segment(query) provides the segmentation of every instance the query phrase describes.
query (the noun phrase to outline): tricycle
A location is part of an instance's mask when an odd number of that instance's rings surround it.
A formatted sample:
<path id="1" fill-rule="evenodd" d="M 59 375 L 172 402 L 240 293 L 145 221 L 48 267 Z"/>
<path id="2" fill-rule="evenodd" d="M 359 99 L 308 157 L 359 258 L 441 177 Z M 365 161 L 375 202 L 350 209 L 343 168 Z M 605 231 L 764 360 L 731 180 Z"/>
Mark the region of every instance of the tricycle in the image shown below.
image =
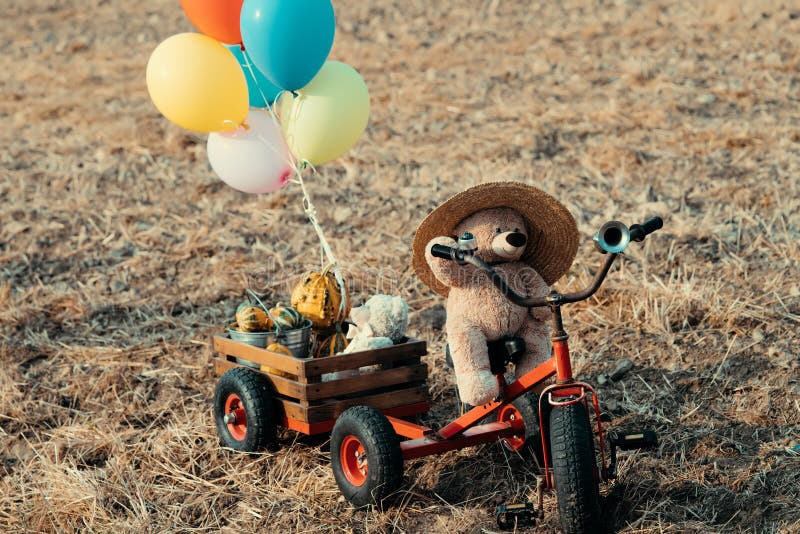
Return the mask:
<path id="1" fill-rule="evenodd" d="M 529 372 L 508 382 L 505 368 L 525 349 L 524 340 L 513 336 L 488 343 L 492 370 L 500 386 L 500 396 L 484 405 L 476 406 L 438 430 L 404 420 L 403 416 L 427 411 L 427 393 L 418 357 L 425 353 L 424 343 L 414 340 L 385 349 L 319 359 L 293 359 L 216 337 L 214 348 L 224 355 L 215 359 L 220 378 L 214 400 L 217 427 L 224 443 L 239 451 L 265 447 L 273 438 L 278 419 L 287 427 L 307 434 L 331 431 L 330 448 L 334 477 L 345 498 L 355 506 L 379 505 L 402 485 L 404 461 L 499 440 L 512 451 L 534 446 L 542 456 L 537 516 L 543 517 L 542 488 L 555 489 L 562 528 L 566 534 L 598 532 L 601 522 L 599 482 L 608 482 L 616 478 L 616 451 L 656 446 L 658 436 L 651 430 L 603 433 L 599 400 L 592 385 L 575 379 L 561 311 L 562 306 L 588 299 L 598 290 L 614 262 L 631 241 L 643 241 L 647 235 L 663 227 L 662 219 L 655 217 L 629 228 L 614 220 L 603 225 L 594 237 L 597 247 L 608 255 L 590 286 L 580 291 L 568 293 L 552 292 L 544 297 L 525 297 L 515 293 L 492 267 L 465 249 L 434 245 L 432 251 L 435 256 L 474 266 L 488 275 L 497 290 L 516 305 L 527 308 L 548 307 L 552 315 L 552 356 Z M 346 366 L 355 367 L 377 363 L 382 367 L 373 376 L 392 377 L 392 384 L 375 381 L 369 374 L 343 380 L 352 382 L 313 382 L 308 378 Z M 241 368 L 231 359 L 236 355 L 294 375 L 296 379 Z M 355 394 L 347 398 L 326 401 L 323 408 L 287 400 L 286 396 L 305 397 L 307 403 L 323 396 Z M 380 393 L 380 387 L 399 387 L 403 376 L 418 380 L 404 393 Z M 235 382 L 252 384 L 242 390 L 231 385 Z M 269 426 L 268 439 L 260 434 Z M 347 364 L 340 358 L 352 358 Z"/>

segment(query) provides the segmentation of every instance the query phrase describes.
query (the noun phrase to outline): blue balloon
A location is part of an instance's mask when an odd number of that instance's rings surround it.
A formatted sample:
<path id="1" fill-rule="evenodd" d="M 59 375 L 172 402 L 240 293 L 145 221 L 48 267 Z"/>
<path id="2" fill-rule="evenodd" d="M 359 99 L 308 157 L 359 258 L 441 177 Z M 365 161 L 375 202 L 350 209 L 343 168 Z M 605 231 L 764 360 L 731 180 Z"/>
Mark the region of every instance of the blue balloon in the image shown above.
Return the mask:
<path id="1" fill-rule="evenodd" d="M 335 17 L 331 0 L 244 0 L 240 16 L 240 28 L 244 47 L 257 68 L 277 86 L 290 91 L 300 89 L 308 84 L 320 70 L 327 58 L 333 43 L 335 28 Z"/>
<path id="2" fill-rule="evenodd" d="M 263 108 L 274 103 L 275 99 L 282 90 L 277 87 L 252 64 L 248 65 L 247 58 L 239 45 L 225 45 L 235 57 L 239 63 L 244 73 L 247 84 L 250 107 Z"/>

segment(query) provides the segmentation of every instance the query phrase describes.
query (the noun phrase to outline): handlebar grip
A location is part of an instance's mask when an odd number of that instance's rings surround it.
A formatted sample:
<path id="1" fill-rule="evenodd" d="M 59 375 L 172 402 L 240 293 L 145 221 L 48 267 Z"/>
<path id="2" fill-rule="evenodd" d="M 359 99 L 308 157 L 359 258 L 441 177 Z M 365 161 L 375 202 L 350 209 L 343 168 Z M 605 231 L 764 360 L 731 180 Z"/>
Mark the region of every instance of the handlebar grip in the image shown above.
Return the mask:
<path id="1" fill-rule="evenodd" d="M 445 245 L 435 244 L 431 248 L 431 254 L 435 257 L 452 260 L 455 256 L 454 252 L 456 250 L 452 248 Z"/>
<path id="2" fill-rule="evenodd" d="M 643 241 L 646 236 L 662 228 L 663 226 L 663 221 L 661 217 L 653 217 L 642 223 L 632 225 L 630 229 L 630 236 L 632 241 Z"/>

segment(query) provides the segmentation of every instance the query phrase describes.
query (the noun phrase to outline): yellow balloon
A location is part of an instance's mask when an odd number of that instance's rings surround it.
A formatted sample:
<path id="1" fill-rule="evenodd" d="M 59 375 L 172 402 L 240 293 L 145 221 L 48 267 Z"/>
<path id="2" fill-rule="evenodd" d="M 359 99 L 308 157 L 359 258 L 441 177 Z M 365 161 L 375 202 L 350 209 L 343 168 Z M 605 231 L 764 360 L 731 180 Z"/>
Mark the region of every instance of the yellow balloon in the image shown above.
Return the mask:
<path id="1" fill-rule="evenodd" d="M 232 131 L 243 123 L 248 113 L 248 99 L 247 84 L 242 70 L 232 53 L 211 37 L 194 33 L 181 33 L 168 38 L 154 50 L 147 65 L 146 80 L 149 93 L 154 104 L 166 118 L 181 127 L 198 132 Z"/>
<path id="2" fill-rule="evenodd" d="M 327 61 L 320 71 L 308 85 L 298 91 L 295 97 L 290 93 L 284 93 L 280 103 L 280 115 L 284 135 L 292 152 L 298 160 L 307 160 L 315 166 L 337 158 L 353 146 L 365 129 L 368 121 L 370 108 L 369 94 L 365 83 L 356 70 L 341 62 Z"/>

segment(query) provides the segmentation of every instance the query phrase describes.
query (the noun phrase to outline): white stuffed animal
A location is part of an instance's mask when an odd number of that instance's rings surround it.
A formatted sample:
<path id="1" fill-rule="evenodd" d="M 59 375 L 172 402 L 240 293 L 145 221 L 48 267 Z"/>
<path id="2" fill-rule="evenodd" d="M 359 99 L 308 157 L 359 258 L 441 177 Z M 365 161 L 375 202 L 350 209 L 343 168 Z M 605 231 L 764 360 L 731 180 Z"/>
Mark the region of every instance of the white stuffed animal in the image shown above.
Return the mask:
<path id="1" fill-rule="evenodd" d="M 404 338 L 408 322 L 408 305 L 402 297 L 378 294 L 371 297 L 364 305 L 352 309 L 350 315 L 351 322 L 355 324 L 349 327 L 347 336 L 351 341 L 343 352 L 346 354 L 359 351 L 381 348 L 393 345 Z"/>
<path id="2" fill-rule="evenodd" d="M 350 313 L 351 324 L 348 330 L 347 336 L 350 341 L 347 347 L 342 354 L 387 347 L 399 342 L 404 338 L 408 322 L 408 305 L 402 297 L 378 294 L 371 297 L 364 305 L 352 309 Z M 357 375 L 359 371 L 353 370 L 325 374 L 321 377 L 323 381 L 335 380 Z M 374 370 L 375 366 L 361 367 L 360 371 L 367 371 Z"/>

